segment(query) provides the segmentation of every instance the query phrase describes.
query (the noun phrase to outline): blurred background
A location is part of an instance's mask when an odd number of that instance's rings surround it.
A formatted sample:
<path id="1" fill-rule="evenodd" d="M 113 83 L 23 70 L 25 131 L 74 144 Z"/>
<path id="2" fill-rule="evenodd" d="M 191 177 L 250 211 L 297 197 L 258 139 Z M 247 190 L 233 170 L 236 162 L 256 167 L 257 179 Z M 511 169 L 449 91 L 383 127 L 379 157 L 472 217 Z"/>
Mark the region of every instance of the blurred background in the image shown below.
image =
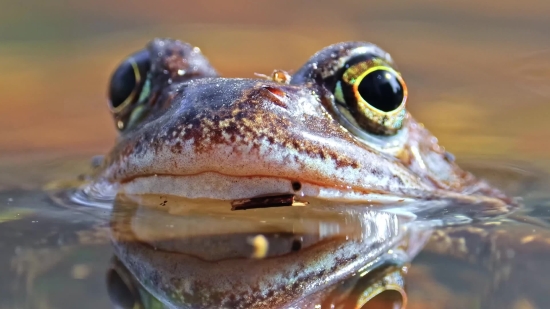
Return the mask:
<path id="1" fill-rule="evenodd" d="M 253 77 L 254 72 L 268 74 L 274 69 L 296 70 L 316 51 L 332 43 L 348 40 L 362 40 L 374 42 L 390 52 L 402 71 L 410 91 L 410 111 L 438 136 L 442 144 L 455 154 L 501 156 L 511 159 L 541 160 L 548 157 L 550 126 L 546 120 L 549 114 L 550 38 L 547 34 L 550 27 L 550 2 L 531 0 L 522 1 L 426 0 L 402 1 L 150 1 L 61 1 L 29 1 L 2 1 L 0 7 L 0 161 L 23 160 L 27 158 L 75 154 L 104 153 L 112 144 L 116 133 L 107 108 L 106 91 L 109 76 L 125 56 L 142 47 L 152 38 L 158 36 L 178 38 L 199 46 L 217 69 L 225 76 Z"/>

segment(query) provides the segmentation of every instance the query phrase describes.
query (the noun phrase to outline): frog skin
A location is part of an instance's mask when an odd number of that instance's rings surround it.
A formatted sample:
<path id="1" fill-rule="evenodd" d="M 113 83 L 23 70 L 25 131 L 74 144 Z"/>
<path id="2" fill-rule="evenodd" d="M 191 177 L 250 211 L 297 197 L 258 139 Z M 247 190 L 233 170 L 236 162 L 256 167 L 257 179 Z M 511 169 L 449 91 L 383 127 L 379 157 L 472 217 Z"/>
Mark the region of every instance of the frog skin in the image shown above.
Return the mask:
<path id="1" fill-rule="evenodd" d="M 220 77 L 197 47 L 173 39 L 154 39 L 142 50 L 128 57 L 113 74 L 110 86 L 110 106 L 120 133 L 115 146 L 100 165 L 93 179 L 84 189 L 90 197 L 112 200 L 118 192 L 137 195 L 160 194 L 184 197 L 229 200 L 249 198 L 257 196 L 285 194 L 344 202 L 358 202 L 378 204 L 434 199 L 455 199 L 474 204 L 480 202 L 494 204 L 496 209 L 514 205 L 515 201 L 458 166 L 433 135 L 406 111 L 407 91 L 406 86 L 390 55 L 374 44 L 362 42 L 344 42 L 327 47 L 318 52 L 300 69 L 291 76 L 283 71 L 275 71 L 271 77 L 251 79 Z"/>

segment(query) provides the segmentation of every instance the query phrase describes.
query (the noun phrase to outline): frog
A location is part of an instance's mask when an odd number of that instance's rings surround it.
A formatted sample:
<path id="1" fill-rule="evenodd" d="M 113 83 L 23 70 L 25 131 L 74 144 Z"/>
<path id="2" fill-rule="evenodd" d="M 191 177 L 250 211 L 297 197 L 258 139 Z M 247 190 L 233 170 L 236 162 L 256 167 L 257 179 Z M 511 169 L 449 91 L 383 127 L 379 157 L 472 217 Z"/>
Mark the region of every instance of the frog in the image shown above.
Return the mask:
<path id="1" fill-rule="evenodd" d="M 281 206 L 301 205 L 313 210 L 314 201 L 331 205 L 332 209 L 345 209 L 358 216 L 372 208 L 395 214 L 404 209 L 426 223 L 447 224 L 460 217 L 468 223 L 488 217 L 497 222 L 521 208 L 521 199 L 512 197 L 458 165 L 453 155 L 440 146 L 436 137 L 410 114 L 407 108 L 409 95 L 405 80 L 389 53 L 372 43 L 358 41 L 337 43 L 321 49 L 292 74 L 282 70 L 252 78 L 222 78 L 199 48 L 180 40 L 157 38 L 122 61 L 112 74 L 109 85 L 109 107 L 119 134 L 114 147 L 97 165 L 95 171 L 79 192 L 89 200 L 110 202 L 116 209 L 118 197 L 160 196 L 156 210 L 181 198 L 199 210 L 206 199 L 264 207 L 290 197 L 290 202 Z M 189 299 L 176 292 L 188 289 L 190 283 L 165 269 L 177 269 L 178 260 L 164 256 L 163 267 L 149 267 L 159 262 L 146 249 L 128 240 L 124 225 L 115 217 L 111 223 L 117 256 L 140 282 L 146 282 L 147 291 L 177 307 Z M 455 230 L 451 227 L 434 233 L 430 249 L 437 253 L 472 259 L 477 249 L 468 247 L 467 235 L 488 240 L 491 234 L 482 225 Z M 284 306 L 312 291 L 303 290 L 293 298 L 283 298 L 271 284 L 266 290 L 252 289 L 245 280 L 231 285 L 247 294 L 238 300 L 231 299 L 231 307 Z M 350 247 L 346 237 L 337 247 L 354 249 L 332 260 L 329 269 L 343 270 L 355 277 L 360 266 L 352 263 L 359 257 L 360 246 Z M 283 279 L 283 285 L 293 281 L 296 287 L 320 284 L 317 272 L 298 283 L 292 276 Z M 216 281 L 211 281 L 196 306 L 207 307 L 216 289 Z M 385 253 L 399 251 L 397 237 L 388 240 L 393 247 L 384 247 Z M 325 257 L 339 250 L 333 247 L 322 252 Z M 304 264 L 320 260 L 317 256 L 304 259 Z M 417 250 L 408 255 L 404 262 L 411 261 Z M 224 216 L 237 209 L 223 209 Z M 282 271 L 289 263 L 277 265 Z M 414 246 L 422 247 L 426 242 L 420 241 Z M 252 217 L 266 214 L 251 212 Z M 274 258 L 262 256 L 264 262 Z"/>
<path id="2" fill-rule="evenodd" d="M 100 164 L 92 180 L 83 190 L 90 198 L 111 199 L 119 192 L 135 195 L 154 194 L 223 200 L 247 199 L 259 196 L 289 194 L 326 200 L 360 202 L 370 204 L 400 203 L 432 199 L 455 199 L 476 203 L 490 203 L 501 209 L 518 204 L 497 189 L 457 166 L 453 157 L 423 125 L 415 120 L 407 110 L 408 92 L 405 82 L 389 54 L 374 44 L 362 42 L 344 42 L 327 47 L 317 53 L 293 75 L 278 69 L 270 77 L 261 79 L 221 78 L 199 49 L 185 42 L 169 39 L 154 39 L 143 49 L 129 56 L 112 74 L 109 89 L 109 106 L 119 133 L 115 146 Z"/>

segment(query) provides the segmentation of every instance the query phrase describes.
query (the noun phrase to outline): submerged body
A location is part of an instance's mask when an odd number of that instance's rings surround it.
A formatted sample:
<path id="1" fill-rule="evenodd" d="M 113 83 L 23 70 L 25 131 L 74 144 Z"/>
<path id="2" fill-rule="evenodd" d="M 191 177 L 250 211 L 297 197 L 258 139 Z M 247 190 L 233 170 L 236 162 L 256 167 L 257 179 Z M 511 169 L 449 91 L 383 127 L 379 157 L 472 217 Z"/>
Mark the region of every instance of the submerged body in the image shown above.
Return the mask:
<path id="1" fill-rule="evenodd" d="M 113 75 L 110 88 L 111 108 L 121 134 L 117 144 L 104 161 L 91 184 L 85 189 L 90 195 L 111 198 L 118 192 L 133 194 L 162 194 L 193 198 L 208 198 L 228 200 L 284 194 L 342 201 L 381 203 L 440 198 L 479 199 L 498 204 L 511 203 L 504 195 L 457 166 L 451 155 L 438 145 L 437 139 L 406 111 L 407 89 L 389 54 L 371 43 L 351 42 L 329 46 L 316 54 L 292 76 L 276 70 L 271 78 L 263 79 L 220 78 L 198 49 L 180 41 L 156 39 L 145 49 L 129 57 Z"/>

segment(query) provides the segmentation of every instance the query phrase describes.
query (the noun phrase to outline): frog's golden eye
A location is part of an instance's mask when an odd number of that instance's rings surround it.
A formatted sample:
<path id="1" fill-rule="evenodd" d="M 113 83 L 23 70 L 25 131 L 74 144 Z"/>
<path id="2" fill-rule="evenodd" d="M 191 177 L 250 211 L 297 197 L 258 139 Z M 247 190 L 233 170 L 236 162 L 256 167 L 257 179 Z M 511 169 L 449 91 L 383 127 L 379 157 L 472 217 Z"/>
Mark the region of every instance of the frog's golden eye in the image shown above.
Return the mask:
<path id="1" fill-rule="evenodd" d="M 335 85 L 334 94 L 338 108 L 344 116 L 367 132 L 379 135 L 393 135 L 399 130 L 406 115 L 405 106 L 407 98 L 407 90 L 406 85 L 401 76 L 393 67 L 382 59 L 365 55 L 349 60 L 340 72 Z"/>
<path id="2" fill-rule="evenodd" d="M 109 98 L 113 115 L 114 114 L 118 114 L 126 110 L 131 105 L 135 103 L 140 99 L 145 82 L 150 66 L 150 56 L 148 50 L 142 50 L 130 56 L 122 63 L 119 66 L 112 75 L 109 88 Z"/>

